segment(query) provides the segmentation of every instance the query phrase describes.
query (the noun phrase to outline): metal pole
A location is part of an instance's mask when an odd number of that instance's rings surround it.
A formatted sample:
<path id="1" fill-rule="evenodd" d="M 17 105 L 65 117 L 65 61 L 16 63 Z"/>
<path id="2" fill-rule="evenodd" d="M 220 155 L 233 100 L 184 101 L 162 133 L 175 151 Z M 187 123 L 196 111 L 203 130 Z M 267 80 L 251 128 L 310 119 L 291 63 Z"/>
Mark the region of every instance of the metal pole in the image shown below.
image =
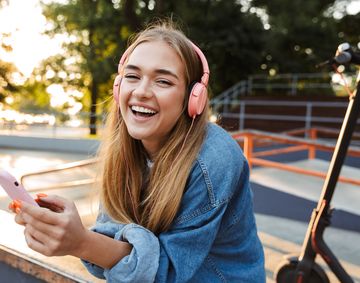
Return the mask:
<path id="1" fill-rule="evenodd" d="M 306 109 L 305 126 L 305 137 L 308 138 L 309 136 L 309 134 L 308 133 L 311 128 L 312 112 L 312 104 L 311 102 L 307 102 L 306 105 Z"/>
<path id="2" fill-rule="evenodd" d="M 239 119 L 240 117 L 239 122 L 239 129 L 240 131 L 244 130 L 245 118 L 245 102 L 243 101 L 241 102 L 240 103 L 240 114 Z"/>

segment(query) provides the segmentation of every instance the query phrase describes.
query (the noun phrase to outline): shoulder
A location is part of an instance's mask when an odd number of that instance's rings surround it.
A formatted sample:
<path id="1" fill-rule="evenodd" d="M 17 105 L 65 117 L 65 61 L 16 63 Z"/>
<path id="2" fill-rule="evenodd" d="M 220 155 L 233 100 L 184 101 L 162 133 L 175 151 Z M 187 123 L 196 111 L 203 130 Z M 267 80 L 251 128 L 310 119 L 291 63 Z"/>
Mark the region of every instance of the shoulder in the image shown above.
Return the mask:
<path id="1" fill-rule="evenodd" d="M 202 147 L 199 153 L 198 158 L 208 166 L 213 165 L 222 166 L 226 166 L 227 170 L 230 167 L 237 167 L 241 166 L 245 160 L 245 158 L 239 145 L 232 137 L 229 133 L 219 126 L 210 122 L 207 127 L 207 134 Z"/>
<path id="2" fill-rule="evenodd" d="M 214 124 L 209 123 L 207 129 L 207 133 L 201 149 L 194 163 L 187 181 L 186 189 L 182 199 L 181 206 L 175 223 L 179 225 L 206 213 L 211 210 L 221 207 L 230 201 L 234 195 L 245 189 L 248 184 L 249 171 L 247 162 L 238 143 L 222 128 Z"/>
<path id="3" fill-rule="evenodd" d="M 202 177 L 207 185 L 208 192 L 213 192 L 214 196 L 218 201 L 224 200 L 228 200 L 233 196 L 234 191 L 242 187 L 241 185 L 248 177 L 249 171 L 247 162 L 239 145 L 232 137 L 230 134 L 219 126 L 218 126 L 209 122 L 207 131 L 207 135 L 205 140 L 194 165 L 192 172 L 191 177 Z"/>

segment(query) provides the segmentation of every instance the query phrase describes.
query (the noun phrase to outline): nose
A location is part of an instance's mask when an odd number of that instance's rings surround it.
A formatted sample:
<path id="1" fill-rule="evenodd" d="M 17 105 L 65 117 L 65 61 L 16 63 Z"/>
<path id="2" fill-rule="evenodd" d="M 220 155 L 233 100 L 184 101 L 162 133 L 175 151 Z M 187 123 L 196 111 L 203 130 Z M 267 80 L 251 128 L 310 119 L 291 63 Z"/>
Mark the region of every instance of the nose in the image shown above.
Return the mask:
<path id="1" fill-rule="evenodd" d="M 140 98 L 148 98 L 152 97 L 153 93 L 152 92 L 151 84 L 150 80 L 145 79 L 141 79 L 133 91 L 132 94 Z"/>

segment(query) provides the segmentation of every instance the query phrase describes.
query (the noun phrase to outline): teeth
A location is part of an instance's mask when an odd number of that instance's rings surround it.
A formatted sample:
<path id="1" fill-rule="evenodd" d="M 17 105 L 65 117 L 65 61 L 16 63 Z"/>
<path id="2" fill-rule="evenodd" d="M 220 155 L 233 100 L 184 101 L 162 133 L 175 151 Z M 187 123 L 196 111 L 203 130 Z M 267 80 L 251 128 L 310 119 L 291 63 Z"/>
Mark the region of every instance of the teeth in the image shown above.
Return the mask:
<path id="1" fill-rule="evenodd" d="M 144 107 L 138 106 L 133 106 L 130 108 L 134 111 L 148 114 L 154 114 L 157 112 L 150 109 Z"/>

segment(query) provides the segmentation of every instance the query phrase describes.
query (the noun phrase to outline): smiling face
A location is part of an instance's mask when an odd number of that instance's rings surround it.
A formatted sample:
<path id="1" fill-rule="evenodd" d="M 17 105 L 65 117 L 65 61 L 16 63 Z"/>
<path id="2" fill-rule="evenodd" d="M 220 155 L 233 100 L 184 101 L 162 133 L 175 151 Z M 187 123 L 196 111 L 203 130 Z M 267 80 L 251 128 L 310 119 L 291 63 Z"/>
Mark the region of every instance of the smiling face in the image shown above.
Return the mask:
<path id="1" fill-rule="evenodd" d="M 154 157 L 166 140 L 177 121 L 183 111 L 183 107 L 186 90 L 185 75 L 184 65 L 176 51 L 165 42 L 161 41 L 155 41 L 153 42 L 144 42 L 138 45 L 130 55 L 127 62 L 124 67 L 123 77 L 121 83 L 119 100 L 121 113 L 131 137 L 135 139 L 141 140 L 150 157 Z"/>

